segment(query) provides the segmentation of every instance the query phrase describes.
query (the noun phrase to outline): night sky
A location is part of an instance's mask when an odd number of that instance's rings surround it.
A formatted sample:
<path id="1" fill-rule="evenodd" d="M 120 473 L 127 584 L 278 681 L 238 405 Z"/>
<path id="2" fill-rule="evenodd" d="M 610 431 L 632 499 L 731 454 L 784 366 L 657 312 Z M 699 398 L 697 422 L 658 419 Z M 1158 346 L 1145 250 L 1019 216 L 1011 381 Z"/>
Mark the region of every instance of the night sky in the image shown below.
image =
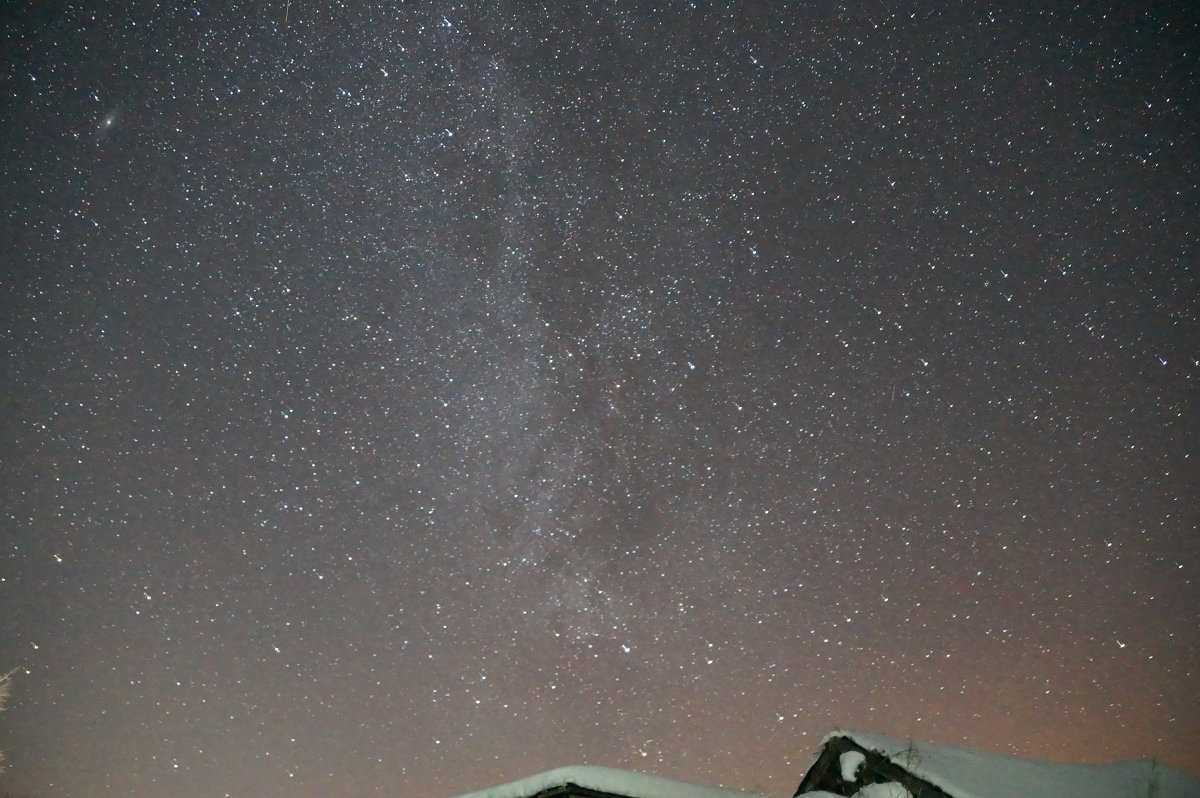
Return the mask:
<path id="1" fill-rule="evenodd" d="M 1190 4 L 889 4 L 679 3 L 55 2 L 6 2 L 0 17 L 0 672 L 18 667 L 0 738 L 11 765 L 0 786 L 46 798 L 339 798 L 453 795 L 562 765 L 585 762 L 790 796 L 823 735 L 839 726 L 1040 758 L 1101 761 L 1149 756 L 1200 775 L 1200 281 L 1198 277 L 1200 28 Z"/>

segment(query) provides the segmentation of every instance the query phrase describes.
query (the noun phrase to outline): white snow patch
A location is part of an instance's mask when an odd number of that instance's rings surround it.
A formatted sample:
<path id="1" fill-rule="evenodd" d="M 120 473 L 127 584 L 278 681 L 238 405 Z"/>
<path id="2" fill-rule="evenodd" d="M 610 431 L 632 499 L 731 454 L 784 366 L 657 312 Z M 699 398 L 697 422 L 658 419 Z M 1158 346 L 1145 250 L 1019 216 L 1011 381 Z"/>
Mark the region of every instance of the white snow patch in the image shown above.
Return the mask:
<path id="1" fill-rule="evenodd" d="M 514 782 L 459 796 L 456 798 L 529 798 L 544 790 L 569 784 L 631 798 L 767 798 L 759 794 L 695 784 L 651 775 L 596 766 L 569 766 L 528 777 Z"/>
<path id="2" fill-rule="evenodd" d="M 887 782 L 867 785 L 856 792 L 854 798 L 912 798 L 911 793 L 902 785 L 896 782 Z"/>
<path id="3" fill-rule="evenodd" d="M 841 755 L 839 760 L 842 780 L 851 783 L 856 782 L 858 778 L 858 772 L 865 761 L 865 755 L 858 751 L 846 751 Z"/>

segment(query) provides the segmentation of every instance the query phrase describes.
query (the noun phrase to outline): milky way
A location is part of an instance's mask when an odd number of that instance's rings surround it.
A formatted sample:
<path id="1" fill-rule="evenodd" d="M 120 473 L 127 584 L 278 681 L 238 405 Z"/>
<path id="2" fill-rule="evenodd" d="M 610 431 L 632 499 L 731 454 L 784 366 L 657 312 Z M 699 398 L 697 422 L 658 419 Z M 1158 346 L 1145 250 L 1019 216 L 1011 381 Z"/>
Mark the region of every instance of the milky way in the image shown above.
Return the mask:
<path id="1" fill-rule="evenodd" d="M 0 353 L 0 672 L 18 667 L 0 735 L 10 766 L 0 785 L 41 797 L 447 796 L 581 761 L 790 796 L 823 735 L 839 726 L 1035 757 L 1084 761 L 1153 757 L 1200 774 L 1200 474 L 1197 470 L 1200 288 L 1197 284 L 1197 20 L 1183 5 L 1098 9 L 741 3 L 291 3 L 29 3 L 0 11 L 4 37 Z"/>

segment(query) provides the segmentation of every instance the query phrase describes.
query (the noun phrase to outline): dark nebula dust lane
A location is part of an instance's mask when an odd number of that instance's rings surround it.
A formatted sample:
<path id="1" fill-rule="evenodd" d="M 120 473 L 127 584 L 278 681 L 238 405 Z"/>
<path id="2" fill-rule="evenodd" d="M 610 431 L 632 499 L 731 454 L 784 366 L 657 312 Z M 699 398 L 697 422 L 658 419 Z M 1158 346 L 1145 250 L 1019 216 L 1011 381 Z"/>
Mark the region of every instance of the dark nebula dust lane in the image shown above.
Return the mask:
<path id="1" fill-rule="evenodd" d="M 881 4 L 130 2 L 29 2 L 0 11 L 0 381 L 0 674 L 16 667 L 9 709 L 0 716 L 1 788 L 41 798 L 454 795 L 566 764 L 589 763 L 790 796 L 825 733 L 840 727 L 1068 762 L 1150 758 L 1200 774 L 1200 501 L 1196 500 L 1200 332 L 1197 274 L 1197 20 L 1181 6 L 887 7 Z"/>

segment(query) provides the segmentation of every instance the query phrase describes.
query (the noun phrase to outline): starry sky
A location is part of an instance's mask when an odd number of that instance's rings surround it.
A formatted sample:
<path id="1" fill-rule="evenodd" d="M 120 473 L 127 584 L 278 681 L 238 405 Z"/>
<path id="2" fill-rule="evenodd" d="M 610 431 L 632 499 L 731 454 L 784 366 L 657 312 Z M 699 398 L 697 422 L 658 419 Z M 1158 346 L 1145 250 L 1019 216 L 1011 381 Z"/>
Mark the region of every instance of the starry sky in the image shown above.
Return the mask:
<path id="1" fill-rule="evenodd" d="M 1200 428 L 1200 292 L 1197 257 L 1200 26 L 1186 4 L 1006 4 L 510 2 L 47 2 L 5 3 L 0 91 L 0 671 L 18 667 L 0 738 L 11 765 L 0 786 L 46 798 L 450 796 L 565 764 L 591 763 L 790 796 L 824 733 L 841 726 L 1039 758 L 1099 761 L 1150 756 L 1200 775 Z"/>

